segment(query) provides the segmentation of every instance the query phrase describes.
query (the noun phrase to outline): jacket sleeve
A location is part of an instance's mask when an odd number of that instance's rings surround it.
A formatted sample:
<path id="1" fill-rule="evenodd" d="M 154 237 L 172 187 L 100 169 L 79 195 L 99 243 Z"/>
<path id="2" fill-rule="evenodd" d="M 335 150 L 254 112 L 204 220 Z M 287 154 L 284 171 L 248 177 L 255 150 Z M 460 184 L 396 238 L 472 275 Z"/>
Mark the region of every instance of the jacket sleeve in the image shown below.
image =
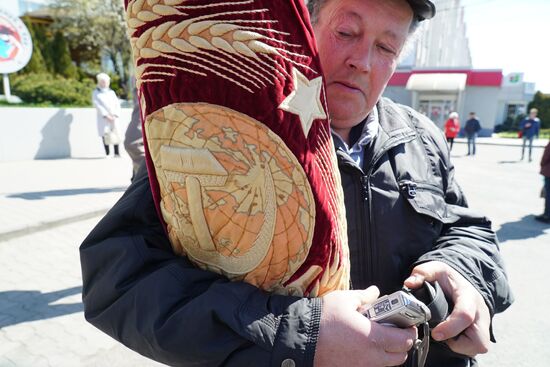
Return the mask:
<path id="1" fill-rule="evenodd" d="M 544 150 L 543 155 L 541 159 L 540 166 L 542 167 L 550 164 L 550 141 L 546 146 Z"/>
<path id="2" fill-rule="evenodd" d="M 312 366 L 318 334 L 322 300 L 271 295 L 243 282 L 230 282 L 222 276 L 196 268 L 185 258 L 174 255 L 155 210 L 147 175 L 141 175 L 87 237 L 80 248 L 83 283 L 83 298 L 86 319 L 96 327 L 140 354 L 169 365 L 179 366 L 280 366 L 287 359 L 293 360 L 296 366 Z"/>
<path id="3" fill-rule="evenodd" d="M 435 137 L 435 145 L 438 150 L 439 170 L 441 172 L 443 184 L 446 189 L 445 198 L 450 221 L 444 225 L 441 233 L 432 250 L 428 252 L 420 258 L 416 264 L 434 260 L 444 262 L 451 266 L 471 282 L 476 289 L 480 292 L 489 308 L 491 315 L 501 312 L 510 306 L 513 301 L 513 296 L 510 289 L 504 265 L 500 252 L 497 238 L 495 233 L 491 228 L 491 220 L 469 208 L 465 196 L 454 178 L 454 167 L 450 161 L 450 155 L 441 138 Z"/>

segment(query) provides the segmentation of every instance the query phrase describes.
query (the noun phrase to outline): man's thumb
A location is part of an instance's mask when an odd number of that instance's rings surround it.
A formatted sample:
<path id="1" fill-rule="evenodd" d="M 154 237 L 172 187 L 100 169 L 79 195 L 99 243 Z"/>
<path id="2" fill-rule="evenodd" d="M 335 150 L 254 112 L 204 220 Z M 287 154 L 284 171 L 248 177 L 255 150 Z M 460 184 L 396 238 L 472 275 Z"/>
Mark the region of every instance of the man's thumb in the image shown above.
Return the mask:
<path id="1" fill-rule="evenodd" d="M 380 293 L 379 289 L 375 286 L 371 286 L 366 289 L 362 290 L 357 290 L 353 291 L 354 293 L 359 299 L 361 305 L 373 303 L 376 299 L 378 299 Z"/>

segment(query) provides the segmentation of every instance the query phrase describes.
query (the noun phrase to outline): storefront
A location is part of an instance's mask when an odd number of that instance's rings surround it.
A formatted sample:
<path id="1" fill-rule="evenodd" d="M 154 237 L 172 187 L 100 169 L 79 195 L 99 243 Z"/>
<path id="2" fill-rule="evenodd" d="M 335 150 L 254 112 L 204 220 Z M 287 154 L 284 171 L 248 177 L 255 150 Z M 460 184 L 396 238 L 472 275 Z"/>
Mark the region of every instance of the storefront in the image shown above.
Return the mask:
<path id="1" fill-rule="evenodd" d="M 496 124 L 501 124 L 508 115 L 510 109 L 514 109 L 513 113 L 524 112 L 526 106 L 532 100 L 534 93 L 534 85 L 530 83 L 524 83 L 522 79 L 512 85 L 509 82 L 509 78 L 504 78 L 501 70 L 467 70 L 439 69 L 421 70 L 416 69 L 412 70 L 398 70 L 390 80 L 384 95 L 399 103 L 408 105 L 426 115 L 437 125 L 442 128 L 450 112 L 458 111 L 463 126 L 470 112 L 475 112 L 480 120 L 483 129 L 480 136 L 490 136 Z"/>

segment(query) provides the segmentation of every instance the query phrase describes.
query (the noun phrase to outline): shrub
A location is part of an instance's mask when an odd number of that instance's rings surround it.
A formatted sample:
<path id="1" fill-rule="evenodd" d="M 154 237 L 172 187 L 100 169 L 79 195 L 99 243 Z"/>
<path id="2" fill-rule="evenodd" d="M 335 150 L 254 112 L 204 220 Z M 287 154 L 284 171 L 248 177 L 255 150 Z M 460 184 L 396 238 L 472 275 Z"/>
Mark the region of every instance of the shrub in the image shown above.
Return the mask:
<path id="1" fill-rule="evenodd" d="M 67 79 L 60 76 L 54 76 L 50 74 L 40 73 L 32 73 L 25 75 L 19 75 L 14 78 L 12 84 L 13 94 L 19 96 L 24 102 L 29 103 L 45 105 L 84 106 L 91 106 L 91 94 L 95 85 L 92 80 L 88 80 L 80 81 L 72 79 Z"/>

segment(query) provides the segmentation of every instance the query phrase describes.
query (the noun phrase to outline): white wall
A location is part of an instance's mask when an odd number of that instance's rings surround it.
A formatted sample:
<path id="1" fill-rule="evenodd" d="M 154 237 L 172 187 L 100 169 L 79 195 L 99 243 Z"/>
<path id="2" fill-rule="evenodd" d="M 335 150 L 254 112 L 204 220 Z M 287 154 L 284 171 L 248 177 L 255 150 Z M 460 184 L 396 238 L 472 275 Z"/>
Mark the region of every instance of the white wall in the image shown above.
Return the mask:
<path id="1" fill-rule="evenodd" d="M 469 112 L 476 112 L 484 131 L 479 135 L 484 136 L 491 133 L 493 130 L 495 125 L 503 122 L 497 120 L 497 112 L 499 108 L 498 103 L 498 96 L 500 92 L 500 87 L 474 87 L 470 86 L 466 89 L 464 104 L 464 108 L 462 112 L 463 124 L 468 117 Z"/>
<path id="2" fill-rule="evenodd" d="M 101 139 L 97 133 L 95 108 L 30 108 L 6 107 L 0 109 L 0 161 L 11 161 L 62 158 L 88 158 L 105 156 Z M 124 107 L 120 121 L 121 139 L 130 120 L 132 109 Z M 121 152 L 125 151 L 121 143 Z"/>
<path id="3" fill-rule="evenodd" d="M 437 67 L 472 68 L 472 63 L 468 39 L 466 35 L 466 25 L 464 21 L 464 10 L 461 0 L 433 0 L 436 6 L 436 16 L 432 19 L 421 23 L 421 30 L 415 47 L 414 60 L 406 57 L 403 62 L 402 67 L 430 68 Z"/>

